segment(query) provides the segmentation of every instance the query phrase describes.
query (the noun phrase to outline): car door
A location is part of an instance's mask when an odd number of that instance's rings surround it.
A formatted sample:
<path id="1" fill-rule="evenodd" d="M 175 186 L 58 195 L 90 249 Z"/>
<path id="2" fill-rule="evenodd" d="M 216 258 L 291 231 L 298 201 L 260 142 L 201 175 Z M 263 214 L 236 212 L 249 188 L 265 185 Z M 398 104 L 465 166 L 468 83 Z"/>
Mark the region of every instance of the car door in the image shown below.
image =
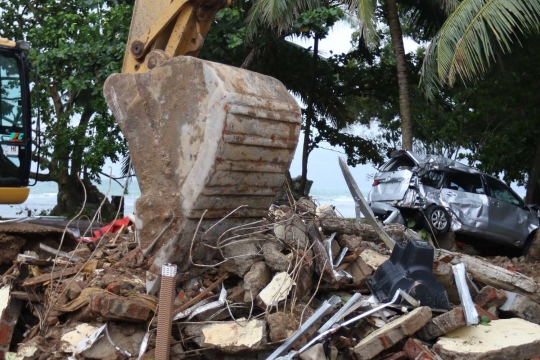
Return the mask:
<path id="1" fill-rule="evenodd" d="M 524 206 L 523 200 L 516 194 L 507 185 L 496 179 L 489 176 L 485 176 L 489 194 L 490 202 L 489 220 L 490 232 L 495 232 L 508 238 L 510 244 L 517 245 L 521 245 L 525 240 L 529 234 L 529 220 L 530 210 Z"/>
<path id="2" fill-rule="evenodd" d="M 450 170 L 445 172 L 445 178 L 441 192 L 441 199 L 444 205 L 450 209 L 454 216 L 462 224 L 458 229 L 464 232 L 473 233 L 479 231 L 487 231 L 489 226 L 488 222 L 489 200 L 484 188 L 480 174 L 453 170 Z"/>

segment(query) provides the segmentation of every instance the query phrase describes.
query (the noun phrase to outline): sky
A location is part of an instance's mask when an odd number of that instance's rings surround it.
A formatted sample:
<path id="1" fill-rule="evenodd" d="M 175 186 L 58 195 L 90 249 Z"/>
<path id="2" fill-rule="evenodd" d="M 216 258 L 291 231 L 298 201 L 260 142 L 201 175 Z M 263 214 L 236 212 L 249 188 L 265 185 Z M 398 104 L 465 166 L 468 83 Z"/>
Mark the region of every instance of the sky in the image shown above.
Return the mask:
<path id="1" fill-rule="evenodd" d="M 348 189 L 341 172 L 338 162 L 338 156 L 346 157 L 341 148 L 333 147 L 327 143 L 322 143 L 319 148 L 312 151 L 309 158 L 308 167 L 308 179 L 313 180 L 314 182 L 312 189 Z M 328 37 L 320 41 L 319 46 L 319 50 L 324 54 L 330 54 L 330 50 L 335 54 L 348 52 L 351 48 L 351 37 L 354 31 L 346 22 L 340 22 L 331 30 Z M 372 177 L 377 170 L 369 164 L 354 167 L 349 167 L 358 185 L 361 190 L 371 189 Z M 292 178 L 301 174 L 301 164 L 303 140 L 303 132 L 302 134 L 290 170 Z M 373 136 L 376 130 L 368 129 L 364 127 L 355 127 L 350 130 L 357 135 L 365 135 L 369 131 Z M 407 53 L 416 49 L 418 45 L 409 39 L 405 39 L 405 50 Z M 298 39 L 293 39 L 298 44 L 308 48 L 313 44 L 309 41 Z"/>

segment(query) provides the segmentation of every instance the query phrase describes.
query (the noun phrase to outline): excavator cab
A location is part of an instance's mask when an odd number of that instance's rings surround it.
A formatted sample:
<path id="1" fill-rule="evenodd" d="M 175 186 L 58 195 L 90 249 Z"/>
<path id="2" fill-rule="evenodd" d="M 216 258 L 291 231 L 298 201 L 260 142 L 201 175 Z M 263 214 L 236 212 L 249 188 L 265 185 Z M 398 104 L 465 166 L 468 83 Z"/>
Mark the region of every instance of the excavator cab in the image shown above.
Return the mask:
<path id="1" fill-rule="evenodd" d="M 24 53 L 27 43 L 17 43 L 0 37 L 0 204 L 19 204 L 25 202 L 30 191 L 28 187 L 31 161 L 31 116 L 28 71 L 28 64 Z"/>

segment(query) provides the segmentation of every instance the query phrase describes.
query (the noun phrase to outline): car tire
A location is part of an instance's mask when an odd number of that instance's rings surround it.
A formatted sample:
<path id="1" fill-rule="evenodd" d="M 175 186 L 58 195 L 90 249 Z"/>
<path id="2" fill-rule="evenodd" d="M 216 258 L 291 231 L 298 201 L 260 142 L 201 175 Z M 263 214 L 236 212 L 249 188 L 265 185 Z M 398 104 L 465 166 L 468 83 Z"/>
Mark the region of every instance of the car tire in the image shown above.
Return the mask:
<path id="1" fill-rule="evenodd" d="M 425 225 L 426 229 L 435 235 L 442 234 L 448 232 L 451 226 L 451 217 L 447 210 L 443 207 L 438 205 L 432 205 L 425 210 L 424 211 L 424 217 Z"/>
<path id="2" fill-rule="evenodd" d="M 536 231 L 531 234 L 528 237 L 524 245 L 521 249 L 521 255 L 529 258 L 532 260 L 540 260 L 540 244 L 538 243 L 540 240 L 537 236 L 537 231 Z M 531 248 L 534 243 L 534 248 L 532 251 Z"/>

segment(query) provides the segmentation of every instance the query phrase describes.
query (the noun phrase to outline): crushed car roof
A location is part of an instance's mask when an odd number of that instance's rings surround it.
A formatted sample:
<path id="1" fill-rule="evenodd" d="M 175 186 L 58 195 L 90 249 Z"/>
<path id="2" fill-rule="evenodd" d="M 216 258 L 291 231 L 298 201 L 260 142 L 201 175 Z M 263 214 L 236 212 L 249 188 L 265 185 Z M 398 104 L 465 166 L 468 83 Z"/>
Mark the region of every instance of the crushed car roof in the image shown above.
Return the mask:
<path id="1" fill-rule="evenodd" d="M 410 158 L 414 160 L 418 167 L 427 170 L 439 170 L 452 169 L 472 173 L 481 173 L 480 171 L 472 167 L 463 164 L 454 160 L 439 155 L 425 154 L 421 154 L 410 151 L 400 151 L 393 154 L 392 158 L 399 156 L 406 153 Z"/>

